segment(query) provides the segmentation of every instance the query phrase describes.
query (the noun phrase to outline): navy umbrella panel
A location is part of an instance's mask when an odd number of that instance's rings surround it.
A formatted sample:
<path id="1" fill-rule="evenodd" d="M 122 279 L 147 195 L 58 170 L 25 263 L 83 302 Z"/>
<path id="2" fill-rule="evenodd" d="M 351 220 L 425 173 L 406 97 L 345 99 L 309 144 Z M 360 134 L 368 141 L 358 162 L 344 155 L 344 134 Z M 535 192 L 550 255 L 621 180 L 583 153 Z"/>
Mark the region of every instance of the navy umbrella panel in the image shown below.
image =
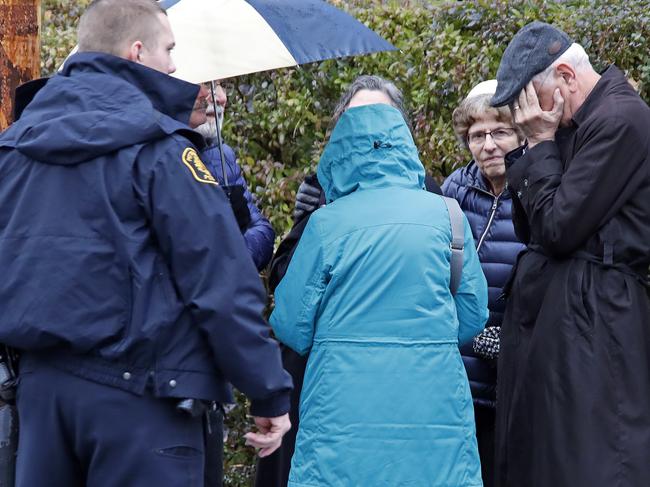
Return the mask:
<path id="1" fill-rule="evenodd" d="M 159 3 L 166 9 L 176 40 L 173 56 L 178 71 L 173 75 L 192 82 L 201 82 L 336 58 L 393 50 L 393 46 L 353 17 L 322 0 L 164 0 Z"/>
<path id="2" fill-rule="evenodd" d="M 270 25 L 295 59 L 298 64 L 302 64 L 336 58 L 394 49 L 394 47 L 350 15 L 322 1 L 316 0 L 287 1 L 252 0 L 248 1 Z M 289 22 L 285 21 L 288 15 L 294 20 Z"/>

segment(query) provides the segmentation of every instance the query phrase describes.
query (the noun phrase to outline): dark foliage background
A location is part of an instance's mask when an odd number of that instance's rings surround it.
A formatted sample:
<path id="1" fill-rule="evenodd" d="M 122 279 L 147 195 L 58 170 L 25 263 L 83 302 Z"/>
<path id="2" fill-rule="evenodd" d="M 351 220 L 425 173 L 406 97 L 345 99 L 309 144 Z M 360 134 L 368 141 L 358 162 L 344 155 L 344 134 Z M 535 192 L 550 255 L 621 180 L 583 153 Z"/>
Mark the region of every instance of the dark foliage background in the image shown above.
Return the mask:
<path id="1" fill-rule="evenodd" d="M 393 80 L 404 91 L 422 161 L 429 172 L 441 179 L 467 160 L 468 155 L 456 142 L 451 125 L 451 112 L 476 82 L 495 77 L 500 57 L 509 40 L 520 27 L 533 20 L 542 20 L 559 26 L 586 48 L 595 66 L 601 69 L 614 62 L 627 73 L 646 101 L 650 101 L 650 0 L 595 0 L 429 1 L 330 0 L 333 4 L 348 11 L 394 44 L 400 51 L 349 59 L 328 61 L 295 69 L 286 69 L 241 77 L 235 80 L 226 114 L 225 135 L 227 141 L 236 148 L 249 185 L 280 237 L 291 227 L 290 215 L 297 186 L 307 173 L 314 171 L 325 142 L 332 109 L 347 84 L 360 74 L 377 74 Z M 88 0 L 43 0 L 42 69 L 44 75 L 53 73 L 74 45 L 76 23 Z M 240 395 L 239 405 L 229 415 L 228 423 L 230 430 L 226 447 L 226 486 L 250 486 L 254 465 L 253 451 L 243 446 L 240 433 L 250 427 L 244 400 Z"/>

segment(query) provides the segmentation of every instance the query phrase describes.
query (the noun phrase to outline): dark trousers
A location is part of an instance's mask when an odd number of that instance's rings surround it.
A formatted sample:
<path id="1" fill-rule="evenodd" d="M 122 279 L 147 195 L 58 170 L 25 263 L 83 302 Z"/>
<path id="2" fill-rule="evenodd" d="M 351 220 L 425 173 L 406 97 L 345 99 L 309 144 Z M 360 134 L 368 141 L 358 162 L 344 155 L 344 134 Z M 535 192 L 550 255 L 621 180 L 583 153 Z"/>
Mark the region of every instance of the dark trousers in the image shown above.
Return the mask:
<path id="1" fill-rule="evenodd" d="M 209 427 L 205 428 L 205 478 L 204 487 L 222 487 L 223 479 L 223 412 L 220 406 L 212 407 L 208 413 Z"/>
<path id="2" fill-rule="evenodd" d="M 301 356 L 286 346 L 281 345 L 283 365 L 285 369 L 292 376 L 294 388 L 291 394 L 291 408 L 290 412 L 291 430 L 284 435 L 281 447 L 269 456 L 258 460 L 255 482 L 255 487 L 287 487 L 292 457 L 294 452 L 297 432 L 299 425 L 299 407 L 300 397 L 308 356 Z"/>
<path id="3" fill-rule="evenodd" d="M 495 423 L 496 417 L 494 408 L 479 406 L 475 404 L 474 407 L 477 439 L 484 487 L 493 487 L 495 483 L 494 481 L 495 473 L 494 467 L 495 461 Z"/>
<path id="4" fill-rule="evenodd" d="M 150 395 L 139 396 L 111 387 L 83 379 L 43 364 L 34 366 L 29 364 L 21 369 L 17 395 L 17 404 L 20 423 L 16 487 L 142 487 L 146 486 L 167 487 L 202 487 L 204 480 L 204 454 L 203 419 L 191 417 L 176 410 L 176 400 L 155 398 Z"/>

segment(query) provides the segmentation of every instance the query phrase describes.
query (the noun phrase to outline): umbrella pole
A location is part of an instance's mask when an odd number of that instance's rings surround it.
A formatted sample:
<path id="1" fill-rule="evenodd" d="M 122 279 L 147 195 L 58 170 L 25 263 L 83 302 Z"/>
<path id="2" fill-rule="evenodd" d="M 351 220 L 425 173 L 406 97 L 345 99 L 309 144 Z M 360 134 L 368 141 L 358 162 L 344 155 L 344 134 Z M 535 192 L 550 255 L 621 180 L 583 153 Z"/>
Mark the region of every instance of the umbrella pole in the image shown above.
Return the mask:
<path id="1" fill-rule="evenodd" d="M 225 158 L 222 139 L 221 132 L 217 115 L 217 106 L 215 92 L 215 83 L 213 79 L 210 83 L 212 101 L 214 112 L 218 146 L 220 155 L 221 167 L 224 183 L 225 187 L 229 185 L 229 183 L 226 168 Z"/>

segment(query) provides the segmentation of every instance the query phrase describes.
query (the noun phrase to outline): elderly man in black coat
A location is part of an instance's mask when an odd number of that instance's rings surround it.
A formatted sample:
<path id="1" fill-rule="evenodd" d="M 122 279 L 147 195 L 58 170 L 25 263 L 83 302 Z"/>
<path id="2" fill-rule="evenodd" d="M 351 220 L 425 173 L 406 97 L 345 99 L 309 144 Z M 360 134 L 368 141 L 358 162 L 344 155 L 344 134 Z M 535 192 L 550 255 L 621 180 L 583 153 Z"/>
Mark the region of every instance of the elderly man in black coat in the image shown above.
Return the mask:
<path id="1" fill-rule="evenodd" d="M 548 24 L 533 22 L 518 32 L 504 53 L 497 76 L 498 86 L 491 105 L 510 105 L 515 120 L 527 137 L 527 144 L 506 156 L 508 184 L 514 196 L 514 219 L 518 236 L 527 244 L 509 284 L 510 296 L 502 329 L 497 402 L 497 485 L 502 487 L 597 486 L 641 486 L 650 483 L 650 305 L 647 277 L 650 255 L 650 110 L 615 65 L 600 74 L 594 71 L 584 50 L 563 32 Z"/>

